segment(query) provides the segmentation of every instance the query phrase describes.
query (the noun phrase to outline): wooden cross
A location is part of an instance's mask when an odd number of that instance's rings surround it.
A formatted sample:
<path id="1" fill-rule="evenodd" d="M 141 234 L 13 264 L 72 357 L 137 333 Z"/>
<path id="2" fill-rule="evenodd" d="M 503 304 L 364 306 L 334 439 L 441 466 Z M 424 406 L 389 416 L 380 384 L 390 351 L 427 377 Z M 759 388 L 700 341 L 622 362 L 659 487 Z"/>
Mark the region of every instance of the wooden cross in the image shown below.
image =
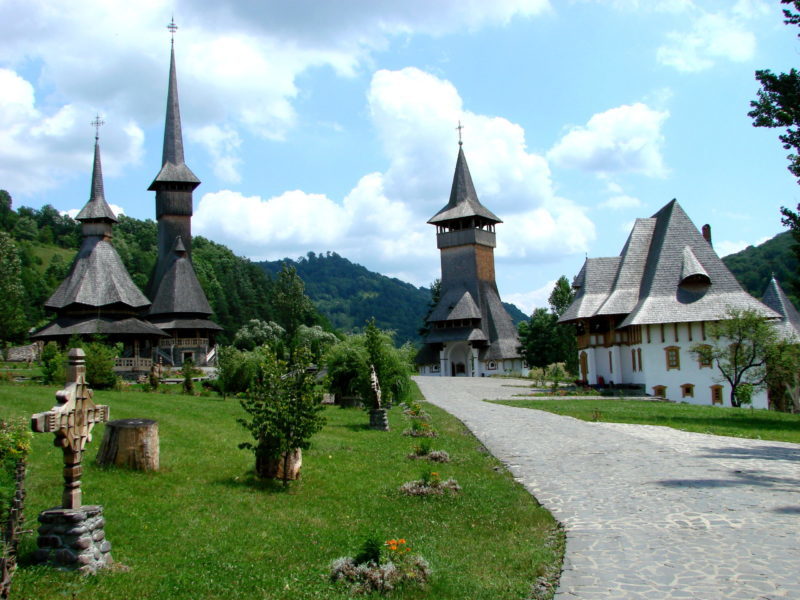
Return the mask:
<path id="1" fill-rule="evenodd" d="M 173 15 L 170 22 L 167 26 L 167 28 L 170 32 L 171 36 L 171 44 L 174 45 L 174 37 L 176 30 L 177 32 L 178 27 L 175 23 Z"/>
<path id="2" fill-rule="evenodd" d="M 105 123 L 101 118 L 99 114 L 97 114 L 94 120 L 90 123 L 96 130 L 95 140 L 99 140 L 99 130 L 100 126 L 104 125 Z"/>
<path id="3" fill-rule="evenodd" d="M 96 423 L 109 421 L 109 408 L 105 405 L 96 405 L 92 400 L 92 392 L 85 380 L 85 352 L 79 348 L 72 348 L 68 354 L 67 383 L 65 389 L 56 392 L 57 404 L 50 411 L 34 414 L 31 420 L 32 430 L 37 433 L 55 433 L 54 445 L 62 448 L 64 464 L 64 488 L 62 498 L 62 509 L 79 509 L 82 503 L 81 480 L 82 469 L 81 462 L 85 444 L 91 441 L 91 431 Z"/>
<path id="4" fill-rule="evenodd" d="M 464 128 L 459 119 L 458 124 L 459 125 L 455 128 L 458 130 L 459 142 L 458 142 L 461 147 L 462 143 L 462 129 Z"/>
<path id="5" fill-rule="evenodd" d="M 381 408 L 381 391 L 377 374 L 375 370 L 374 365 L 371 365 L 371 373 L 370 377 L 372 389 L 376 397 L 376 404 L 377 408 Z"/>

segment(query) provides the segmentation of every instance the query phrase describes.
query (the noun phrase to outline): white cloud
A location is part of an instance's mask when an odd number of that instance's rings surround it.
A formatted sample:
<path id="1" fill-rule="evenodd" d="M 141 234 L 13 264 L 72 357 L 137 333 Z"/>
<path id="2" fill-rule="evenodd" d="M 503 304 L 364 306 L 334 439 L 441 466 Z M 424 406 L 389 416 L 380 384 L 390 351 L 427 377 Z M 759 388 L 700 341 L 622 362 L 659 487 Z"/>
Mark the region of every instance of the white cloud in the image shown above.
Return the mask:
<path id="1" fill-rule="evenodd" d="M 397 71 L 376 71 L 368 93 L 369 111 L 390 163 L 385 172 L 364 175 L 340 203 L 325 196 L 296 191 L 273 198 L 247 197 L 229 191 L 207 194 L 201 198 L 194 218 L 195 230 L 252 257 L 272 259 L 300 255 L 309 250 L 333 250 L 372 269 L 397 276 L 421 286 L 439 275 L 439 260 L 434 229 L 425 222 L 448 201 L 457 151 L 455 125 L 460 118 L 464 126 L 464 149 L 480 200 L 505 222 L 498 226 L 497 264 L 552 260 L 564 255 L 584 252 L 596 232 L 584 209 L 555 194 L 546 158 L 527 151 L 523 128 L 503 118 L 467 112 L 454 85 L 418 69 L 408 68 Z"/>
<path id="2" fill-rule="evenodd" d="M 618 210 L 641 207 L 642 203 L 638 198 L 627 195 L 616 195 L 618 196 L 613 196 L 601 203 L 599 206 L 604 208 L 608 208 L 614 210 Z"/>
<path id="3" fill-rule="evenodd" d="M 79 171 L 83 173 L 90 172 L 93 154 L 89 122 L 95 110 L 84 104 L 66 104 L 52 110 L 45 110 L 38 107 L 33 85 L 13 70 L 0 68 L 0 170 L 2 185 L 16 194 L 23 196 L 54 187 L 64 179 Z M 135 123 L 129 122 L 103 132 L 101 144 L 104 173 L 112 175 L 117 174 L 123 165 L 137 162 L 141 158 L 144 135 Z"/>
<path id="4" fill-rule="evenodd" d="M 525 314 L 531 315 L 536 308 L 549 308 L 549 304 L 548 300 L 557 280 L 550 280 L 537 289 L 526 292 L 513 293 L 505 295 L 503 299 L 518 306 Z"/>
<path id="5" fill-rule="evenodd" d="M 215 175 L 223 181 L 231 183 L 239 183 L 241 179 L 239 168 L 242 161 L 237 152 L 242 142 L 237 132 L 229 127 L 222 128 L 212 124 L 190 131 L 189 139 L 204 146 L 213 159 L 213 167 Z"/>
<path id="6" fill-rule="evenodd" d="M 737 62 L 749 61 L 755 54 L 756 40 L 755 35 L 747 29 L 740 18 L 727 16 L 721 13 L 707 13 L 697 17 L 689 31 L 668 33 L 666 42 L 657 49 L 657 59 L 663 64 L 684 72 L 699 72 L 713 67 L 717 61 L 722 59 Z M 740 14 L 748 9 L 740 1 Z"/>
<path id="7" fill-rule="evenodd" d="M 575 126 L 546 154 L 556 165 L 601 173 L 632 172 L 654 177 L 663 177 L 667 172 L 660 149 L 664 141 L 662 127 L 669 115 L 668 111 L 655 110 L 642 103 L 623 105 L 592 116 L 585 126 Z"/>
<path id="8" fill-rule="evenodd" d="M 134 3 L 99 0 L 5 0 L 0 3 L 0 67 L 13 74 L 22 72 L 42 90 L 46 105 L 35 106 L 31 84 L 3 79 L 4 115 L 0 115 L 0 175 L 11 174 L 2 184 L 22 194 L 35 192 L 85 169 L 86 161 L 66 150 L 80 147 L 84 125 L 98 109 L 105 117 L 110 129 L 120 122 L 141 129 L 159 124 L 163 118 L 168 52 L 166 21 L 171 13 L 179 17 L 175 44 L 185 133 L 208 149 L 208 159 L 218 176 L 235 183 L 239 176 L 240 130 L 269 139 L 282 139 L 296 123 L 294 103 L 298 95 L 297 77 L 311 69 L 330 66 L 339 76 L 351 76 L 370 63 L 371 54 L 399 36 L 438 35 L 507 23 L 511 19 L 533 17 L 551 9 L 548 0 L 437 0 L 319 2 L 315 0 L 241 2 L 144 0 Z M 122 165 L 136 160 L 136 139 L 127 132 L 130 147 L 116 154 Z M 36 135 L 34 144 L 22 131 Z M 30 77 L 24 69 L 36 69 Z M 222 147 L 211 144 L 215 137 Z M 47 173 L 39 166 L 49 164 Z"/>
<path id="9" fill-rule="evenodd" d="M 750 242 L 742 240 L 734 241 L 727 240 L 719 241 L 714 241 L 714 249 L 721 258 L 738 252 L 745 249 L 750 246 L 757 246 L 771 239 L 771 235 L 760 239 L 754 242 Z"/>

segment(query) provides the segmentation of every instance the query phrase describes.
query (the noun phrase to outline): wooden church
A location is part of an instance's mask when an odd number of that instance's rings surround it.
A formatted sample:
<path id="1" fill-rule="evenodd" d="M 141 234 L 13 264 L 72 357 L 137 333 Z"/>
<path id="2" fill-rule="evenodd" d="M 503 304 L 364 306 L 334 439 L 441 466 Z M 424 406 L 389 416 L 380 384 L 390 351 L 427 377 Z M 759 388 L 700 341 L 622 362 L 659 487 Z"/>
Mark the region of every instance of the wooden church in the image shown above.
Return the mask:
<path id="1" fill-rule="evenodd" d="M 427 222 L 436 226 L 437 240 L 441 261 L 441 298 L 427 319 L 429 330 L 424 339 L 424 345 L 416 357 L 419 372 L 424 375 L 476 377 L 507 373 L 523 373 L 527 368 L 519 353 L 519 343 L 516 327 L 501 302 L 495 280 L 494 251 L 496 244 L 495 226 L 503 222 L 479 201 L 467 163 L 461 142 L 459 149 L 449 202 Z"/>
<path id="2" fill-rule="evenodd" d="M 190 358 L 198 367 L 213 363 L 215 356 L 215 334 L 222 328 L 211 320 L 212 310 L 198 280 L 191 261 L 191 219 L 193 212 L 193 190 L 201 183 L 185 163 L 184 157 L 174 49 L 174 42 L 171 49 L 162 166 L 148 190 L 156 192 L 156 216 L 158 228 L 158 255 L 156 267 L 148 289 L 152 302 L 135 286 L 111 242 L 113 225 L 118 220 L 105 200 L 98 137 L 96 136 L 90 199 L 75 219 L 82 223 L 83 242 L 67 276 L 44 306 L 56 314 L 54 320 L 31 336 L 33 340 L 65 343 L 74 335 L 87 339 L 100 335 L 110 343 L 122 342 L 125 351 L 117 360 L 118 370 L 147 371 L 156 360 L 166 365 L 180 366 Z"/>

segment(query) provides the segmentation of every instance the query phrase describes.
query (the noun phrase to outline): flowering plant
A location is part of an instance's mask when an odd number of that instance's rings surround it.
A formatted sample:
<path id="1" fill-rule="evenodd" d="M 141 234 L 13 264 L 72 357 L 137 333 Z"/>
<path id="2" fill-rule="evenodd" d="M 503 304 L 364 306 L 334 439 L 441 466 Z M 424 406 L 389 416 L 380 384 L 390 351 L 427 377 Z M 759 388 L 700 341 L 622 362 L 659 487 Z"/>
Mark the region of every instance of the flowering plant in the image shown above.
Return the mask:
<path id="1" fill-rule="evenodd" d="M 353 593 L 387 592 L 402 584 L 413 584 L 422 585 L 426 583 L 430 575 L 430 569 L 426 560 L 419 555 L 411 554 L 411 545 L 403 538 L 393 538 L 384 542 L 383 547 L 378 546 L 373 539 L 368 540 L 364 547 L 370 546 L 371 553 L 377 551 L 377 555 L 366 562 L 359 562 L 359 556 L 364 555 L 364 548 L 357 558 L 343 557 L 336 559 L 331 565 L 331 579 L 335 582 L 345 582 L 351 584 Z"/>

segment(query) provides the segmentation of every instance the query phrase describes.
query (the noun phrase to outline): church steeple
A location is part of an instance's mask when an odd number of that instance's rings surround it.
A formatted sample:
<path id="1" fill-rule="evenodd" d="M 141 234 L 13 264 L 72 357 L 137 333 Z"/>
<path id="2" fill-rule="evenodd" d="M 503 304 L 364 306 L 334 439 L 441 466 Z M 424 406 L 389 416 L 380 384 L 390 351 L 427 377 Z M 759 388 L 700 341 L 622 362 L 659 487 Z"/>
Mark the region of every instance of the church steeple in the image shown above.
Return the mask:
<path id="1" fill-rule="evenodd" d="M 111 238 L 111 225 L 118 221 L 105 199 L 99 143 L 99 136 L 96 132 L 94 151 L 94 158 L 89 200 L 75 218 L 83 224 L 83 235 L 102 235 Z M 98 127 L 103 124 L 98 116 L 92 124 Z"/>
<path id="2" fill-rule="evenodd" d="M 185 163 L 177 80 L 174 40 L 171 49 L 163 146 L 162 163 L 161 169 L 148 189 L 156 192 L 156 217 L 158 224 L 158 261 L 149 289 L 151 296 L 159 289 L 161 280 L 174 258 L 173 248 L 177 237 L 181 237 L 189 259 L 192 249 L 191 218 L 193 213 L 193 203 L 192 192 L 201 183 Z M 177 26 L 172 21 L 168 26 L 169 31 L 174 35 Z"/>
<path id="3" fill-rule="evenodd" d="M 149 188 L 150 191 L 158 191 L 160 183 L 183 183 L 191 190 L 195 189 L 201 182 L 185 163 L 177 82 L 174 43 L 171 52 L 166 113 L 162 158 L 162 168 Z"/>
<path id="4" fill-rule="evenodd" d="M 473 183 L 461 142 L 459 142 L 459 150 L 448 204 L 429 220 L 428 223 L 438 225 L 445 225 L 445 222 L 473 217 L 478 217 L 481 222 L 496 224 L 502 222 L 497 216 L 480 203 Z"/>

